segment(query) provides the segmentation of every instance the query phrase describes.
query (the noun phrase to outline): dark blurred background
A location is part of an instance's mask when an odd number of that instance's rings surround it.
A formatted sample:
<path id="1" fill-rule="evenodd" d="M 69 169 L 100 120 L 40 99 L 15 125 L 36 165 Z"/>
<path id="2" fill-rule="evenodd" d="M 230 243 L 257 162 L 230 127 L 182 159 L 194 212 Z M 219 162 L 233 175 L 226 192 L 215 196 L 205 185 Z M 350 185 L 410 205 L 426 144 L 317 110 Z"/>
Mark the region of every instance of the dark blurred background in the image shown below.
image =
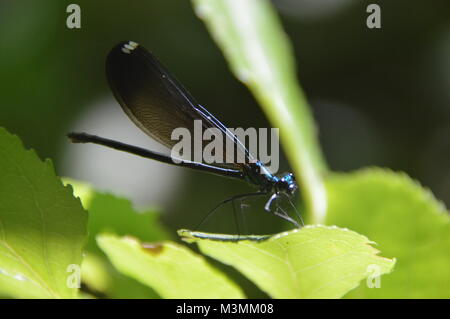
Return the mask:
<path id="1" fill-rule="evenodd" d="M 81 130 L 130 143 L 154 148 L 153 144 L 129 120 L 112 97 L 104 73 L 104 61 L 109 50 L 121 40 L 133 40 L 153 51 L 202 104 L 231 127 L 269 127 L 267 119 L 245 87 L 232 76 L 220 51 L 210 37 L 204 25 L 195 15 L 189 1 L 183 0 L 120 1 L 90 0 L 76 1 L 81 7 L 81 29 L 67 29 L 66 24 L 66 6 L 74 1 L 52 0 L 40 1 L 0 0 L 0 125 L 21 137 L 27 147 L 35 149 L 42 158 L 52 158 L 59 175 L 73 177 L 92 183 L 98 188 L 131 198 L 137 206 L 159 206 L 165 222 L 170 228 L 195 227 L 208 210 L 221 200 L 237 193 L 249 191 L 248 187 L 243 183 L 172 167 L 91 145 L 71 145 L 65 137 L 68 131 Z M 283 25 L 293 44 L 301 84 L 310 102 L 320 133 L 320 140 L 330 168 L 336 171 L 349 171 L 373 165 L 404 171 L 431 189 L 437 197 L 450 204 L 450 83 L 450 0 L 419 1 L 297 0 L 273 1 L 279 12 Z M 288 225 L 267 214 L 261 214 L 262 205 L 253 203 L 246 211 L 261 222 L 251 232 L 274 232 Z M 230 207 L 222 209 L 205 227 L 215 231 L 235 231 Z M 382 12 L 382 29 L 366 28 L 366 6 L 371 3 L 380 4 Z M 285 161 L 283 169 L 289 168 Z"/>

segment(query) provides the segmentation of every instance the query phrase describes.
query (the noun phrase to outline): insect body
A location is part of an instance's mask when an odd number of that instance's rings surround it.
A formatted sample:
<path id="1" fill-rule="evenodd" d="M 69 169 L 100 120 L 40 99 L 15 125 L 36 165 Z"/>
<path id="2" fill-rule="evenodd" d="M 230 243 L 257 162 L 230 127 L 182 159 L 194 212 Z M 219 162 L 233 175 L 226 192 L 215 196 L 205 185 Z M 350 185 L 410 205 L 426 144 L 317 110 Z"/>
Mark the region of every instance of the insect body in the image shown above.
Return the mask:
<path id="1" fill-rule="evenodd" d="M 212 212 L 222 205 L 228 202 L 252 196 L 271 195 L 264 208 L 298 227 L 299 223 L 288 215 L 277 203 L 279 197 L 285 197 L 294 208 L 290 198 L 298 188 L 293 174 L 289 173 L 282 176 L 276 176 L 270 173 L 266 167 L 250 153 L 231 131 L 205 108 L 196 102 L 186 89 L 179 83 L 151 53 L 135 42 L 128 41 L 120 43 L 111 50 L 106 61 L 106 72 L 109 84 L 116 99 L 130 119 L 143 131 L 148 135 L 170 149 L 175 145 L 176 141 L 172 140 L 171 136 L 174 129 L 182 127 L 192 131 L 194 127 L 194 120 L 201 120 L 204 129 L 213 128 L 218 129 L 226 138 L 231 139 L 238 150 L 244 153 L 245 159 L 244 163 L 233 162 L 207 164 L 202 162 L 179 159 L 175 161 L 171 156 L 112 140 L 85 133 L 68 133 L 69 138 L 75 143 L 93 143 L 105 146 L 169 164 L 186 167 L 219 175 L 243 180 L 257 187 L 257 192 L 237 195 L 220 203 Z"/>

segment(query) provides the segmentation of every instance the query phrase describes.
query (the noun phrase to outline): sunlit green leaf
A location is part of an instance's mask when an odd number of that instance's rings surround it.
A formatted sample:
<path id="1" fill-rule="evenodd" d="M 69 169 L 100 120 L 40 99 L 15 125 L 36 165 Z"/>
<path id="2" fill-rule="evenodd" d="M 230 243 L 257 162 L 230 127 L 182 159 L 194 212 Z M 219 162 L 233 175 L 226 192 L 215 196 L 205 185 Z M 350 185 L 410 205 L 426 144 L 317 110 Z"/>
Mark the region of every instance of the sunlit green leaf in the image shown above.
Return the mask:
<path id="1" fill-rule="evenodd" d="M 87 260 L 83 264 L 82 271 L 83 275 L 82 279 L 84 284 L 94 291 L 110 298 L 158 298 L 157 294 L 146 286 L 131 278 L 127 277 L 120 273 L 111 265 L 97 245 L 95 238 L 97 234 L 107 231 L 120 235 L 131 235 L 150 242 L 164 240 L 170 238 L 168 231 L 159 222 L 159 214 L 154 210 L 137 211 L 129 200 L 110 194 L 97 191 L 88 184 L 71 179 L 65 178 L 63 182 L 71 184 L 74 188 L 74 194 L 80 198 L 85 209 L 89 211 L 89 239 L 87 247 L 89 252 Z"/>
<path id="2" fill-rule="evenodd" d="M 127 237 L 122 238 L 112 235 L 98 235 L 97 240 L 99 245 L 108 256 L 118 270 L 153 288 L 164 298 L 240 298 L 244 297 L 241 289 L 219 271 L 209 265 L 203 257 L 195 254 L 185 247 L 169 241 L 148 244 L 142 243 L 135 239 Z"/>
<path id="3" fill-rule="evenodd" d="M 380 275 L 390 272 L 394 265 L 395 261 L 378 256 L 378 251 L 371 246 L 371 242 L 365 237 L 349 230 L 334 227 L 316 226 L 308 226 L 299 230 L 295 230 L 275 235 L 264 241 L 242 240 L 235 242 L 221 240 L 215 239 L 204 239 L 209 235 L 204 233 L 201 239 L 197 233 L 184 230 L 179 232 L 183 239 L 189 242 L 196 242 L 203 253 L 234 267 L 255 283 L 258 287 L 274 298 L 338 298 L 358 286 L 361 281 L 373 274 L 374 268 Z"/>
<path id="4" fill-rule="evenodd" d="M 111 194 L 97 191 L 88 184 L 71 179 L 65 178 L 63 182 L 73 185 L 75 196 L 80 197 L 84 208 L 89 211 L 90 215 L 89 222 L 89 232 L 90 236 L 88 246 L 91 251 L 99 252 L 95 240 L 95 236 L 102 232 L 111 232 L 120 235 L 131 235 L 145 241 L 151 242 L 152 241 L 170 239 L 168 231 L 163 227 L 159 221 L 160 215 L 153 209 L 147 209 L 140 211 L 134 208 L 130 200 Z"/>
<path id="5" fill-rule="evenodd" d="M 42 162 L 33 151 L 25 150 L 19 138 L 8 133 L 0 127 L 0 289 L 1 293 L 19 298 L 75 298 L 78 293 L 77 284 L 81 268 L 82 250 L 87 234 L 87 214 L 83 209 L 78 199 L 73 198 L 71 187 L 64 187 L 56 175 L 50 161 Z"/>
<path id="6" fill-rule="evenodd" d="M 327 185 L 330 202 L 327 223 L 350 228 L 376 241 L 384 255 L 397 258 L 397 264 L 394 272 L 388 276 L 382 277 L 380 289 L 372 289 L 362 286 L 350 293 L 347 297 L 369 298 L 450 298 L 450 219 L 448 213 L 443 204 L 437 201 L 430 191 L 424 189 L 417 183 L 404 174 L 396 173 L 384 169 L 372 168 L 349 174 L 334 174 L 329 179 Z"/>

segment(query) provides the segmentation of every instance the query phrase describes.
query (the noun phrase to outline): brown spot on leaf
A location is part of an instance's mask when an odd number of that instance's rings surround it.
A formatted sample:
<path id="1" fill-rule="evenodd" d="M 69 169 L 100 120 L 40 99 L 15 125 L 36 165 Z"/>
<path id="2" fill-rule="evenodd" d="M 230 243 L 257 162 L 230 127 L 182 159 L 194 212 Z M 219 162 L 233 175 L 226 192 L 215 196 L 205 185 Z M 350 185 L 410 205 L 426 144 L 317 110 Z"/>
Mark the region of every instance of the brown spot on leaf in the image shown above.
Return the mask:
<path id="1" fill-rule="evenodd" d="M 147 252 L 151 253 L 152 255 L 156 255 L 161 253 L 162 252 L 164 247 L 162 244 L 158 243 L 147 243 L 143 242 L 141 246 Z"/>

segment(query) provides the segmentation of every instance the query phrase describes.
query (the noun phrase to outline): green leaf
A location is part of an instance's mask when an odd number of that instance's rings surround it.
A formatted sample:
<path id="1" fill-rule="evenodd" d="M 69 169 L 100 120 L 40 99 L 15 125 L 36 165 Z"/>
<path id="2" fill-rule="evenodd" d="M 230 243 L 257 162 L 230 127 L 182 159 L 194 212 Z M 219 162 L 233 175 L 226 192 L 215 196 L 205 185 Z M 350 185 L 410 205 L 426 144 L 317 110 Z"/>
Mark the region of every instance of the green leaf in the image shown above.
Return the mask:
<path id="1" fill-rule="evenodd" d="M 362 286 L 348 295 L 348 297 L 367 298 L 450 298 L 450 221 L 448 213 L 443 204 L 437 201 L 429 191 L 424 189 L 417 183 L 404 174 L 397 173 L 387 170 L 372 168 L 349 174 L 335 174 L 330 177 L 327 184 L 330 203 L 327 223 L 344 227 L 348 227 L 375 240 L 385 255 L 397 257 L 398 262 L 394 273 L 382 278 L 380 289 L 372 289 Z"/>
<path id="2" fill-rule="evenodd" d="M 283 146 L 302 188 L 302 193 L 307 207 L 312 215 L 313 224 L 323 222 L 326 211 L 326 197 L 325 188 L 322 176 L 326 169 L 317 139 L 315 126 L 306 100 L 296 78 L 296 69 L 289 41 L 273 8 L 270 1 L 254 0 L 192 0 L 197 14 L 204 21 L 209 31 L 222 50 L 235 76 L 247 86 L 256 98 L 274 127 L 279 128 Z"/>
<path id="3" fill-rule="evenodd" d="M 96 292 L 104 292 L 109 290 L 113 284 L 113 281 L 107 270 L 108 265 L 106 264 L 104 259 L 94 254 L 87 252 L 84 257 L 82 267 L 82 277 L 83 283 L 88 283 L 90 289 Z"/>
<path id="4" fill-rule="evenodd" d="M 101 256 L 88 252 L 87 252 L 84 257 L 82 265 L 82 283 L 88 287 L 90 292 L 99 298 L 122 299 L 157 299 L 161 297 L 153 290 L 149 287 L 139 282 L 132 278 L 118 272 L 105 256 Z"/>
<path id="5" fill-rule="evenodd" d="M 378 251 L 371 246 L 372 242 L 365 237 L 349 230 L 322 226 L 306 226 L 306 227 L 275 235 L 264 241 L 243 240 L 235 242 L 208 239 L 204 239 L 209 234 L 204 234 L 199 238 L 198 233 L 182 230 L 178 233 L 188 242 L 196 242 L 203 253 L 234 267 L 255 283 L 258 287 L 274 298 L 339 298 L 352 289 L 358 286 L 360 282 L 371 274 L 373 268 L 377 269 L 380 275 L 390 272 L 395 264 L 394 260 L 383 258 L 377 255 Z"/>
<path id="6" fill-rule="evenodd" d="M 110 298 L 158 298 L 157 294 L 146 286 L 131 278 L 125 276 L 118 272 L 110 263 L 102 251 L 98 247 L 95 239 L 97 235 L 103 232 L 109 232 L 121 235 L 130 235 L 149 242 L 170 239 L 169 233 L 159 222 L 159 214 L 154 210 L 136 211 L 129 200 L 106 193 L 99 192 L 92 188 L 89 184 L 65 178 L 64 182 L 70 184 L 74 187 L 74 194 L 80 197 L 84 207 L 90 214 L 88 230 L 90 234 L 87 249 L 90 253 L 83 264 L 82 275 L 83 282 L 92 289 Z"/>
<path id="7" fill-rule="evenodd" d="M 82 249 L 87 236 L 87 214 L 83 209 L 78 199 L 73 198 L 71 187 L 64 187 L 59 179 L 55 174 L 53 166 L 49 160 L 42 162 L 33 151 L 25 150 L 19 138 L 10 134 L 0 127 L 0 287 L 0 293 L 17 298 L 77 298 L 78 288 L 69 288 L 67 283 L 72 281 L 81 265 L 82 255 Z"/>
<path id="8" fill-rule="evenodd" d="M 185 247 L 169 241 L 147 244 L 129 237 L 122 238 L 112 235 L 103 234 L 97 237 L 97 242 L 118 270 L 153 288 L 162 298 L 215 298 L 219 299 L 226 298 L 244 298 L 243 294 L 239 287 L 230 280 L 223 274 L 208 264 L 203 257 L 195 254 Z"/>
<path id="9" fill-rule="evenodd" d="M 159 219 L 160 215 L 154 209 L 150 209 L 143 211 L 136 210 L 128 199 L 119 197 L 108 193 L 99 192 L 93 189 L 89 184 L 65 178 L 64 182 L 70 184 L 74 187 L 74 195 L 80 197 L 85 209 L 89 211 L 90 216 L 89 221 L 89 230 L 90 238 L 87 246 L 89 250 L 96 253 L 100 252 L 96 244 L 95 238 L 97 234 L 104 232 L 110 232 L 119 235 L 131 235 L 147 242 L 170 239 L 169 232 L 160 224 Z"/>

